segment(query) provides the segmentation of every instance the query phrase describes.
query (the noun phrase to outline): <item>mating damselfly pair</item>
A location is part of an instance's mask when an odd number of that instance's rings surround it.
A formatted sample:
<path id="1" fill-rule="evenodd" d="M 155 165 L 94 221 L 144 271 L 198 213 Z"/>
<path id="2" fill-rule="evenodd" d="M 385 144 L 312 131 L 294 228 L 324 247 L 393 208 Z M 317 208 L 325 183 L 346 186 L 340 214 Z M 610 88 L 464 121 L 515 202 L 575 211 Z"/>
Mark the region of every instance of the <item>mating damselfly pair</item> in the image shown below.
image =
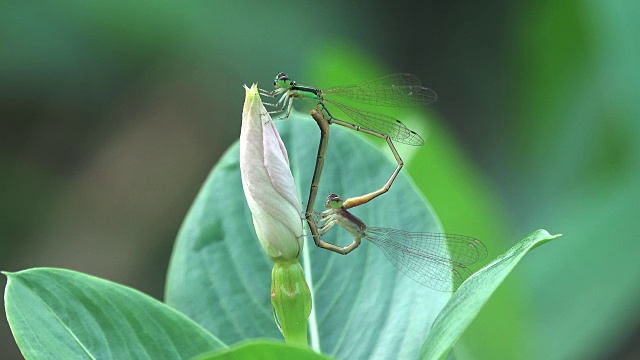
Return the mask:
<path id="1" fill-rule="evenodd" d="M 439 233 L 414 233 L 393 229 L 369 227 L 361 220 L 346 210 L 362 205 L 387 192 L 404 164 L 392 141 L 420 147 L 425 141 L 415 132 L 406 127 L 401 121 L 390 116 L 355 108 L 333 98 L 342 98 L 367 105 L 390 106 L 414 106 L 431 104 L 438 98 L 434 91 L 423 86 L 418 78 L 410 74 L 393 74 L 359 84 L 335 87 L 323 90 L 316 87 L 298 84 L 282 72 L 277 74 L 272 91 L 260 90 L 260 94 L 276 100 L 265 104 L 275 109 L 269 112 L 276 115 L 275 119 L 285 119 L 290 115 L 294 99 L 303 99 L 316 103 L 316 108 L 311 111 L 311 116 L 317 123 L 321 132 L 320 142 L 305 215 L 314 242 L 319 247 L 346 255 L 359 246 L 363 237 L 378 246 L 392 263 L 402 272 L 422 285 L 441 291 L 454 291 L 471 273 L 467 266 L 483 259 L 488 254 L 485 246 L 478 240 L 467 236 Z M 384 139 L 392 152 L 397 163 L 397 167 L 383 187 L 367 194 L 342 200 L 337 194 L 330 194 L 325 202 L 326 211 L 315 212 L 314 207 L 328 144 L 330 124 L 335 124 Z M 339 225 L 348 231 L 354 238 L 350 245 L 342 247 L 324 241 L 320 238 L 335 225 Z M 351 121 L 337 119 L 326 106 L 333 106 L 343 112 Z"/>

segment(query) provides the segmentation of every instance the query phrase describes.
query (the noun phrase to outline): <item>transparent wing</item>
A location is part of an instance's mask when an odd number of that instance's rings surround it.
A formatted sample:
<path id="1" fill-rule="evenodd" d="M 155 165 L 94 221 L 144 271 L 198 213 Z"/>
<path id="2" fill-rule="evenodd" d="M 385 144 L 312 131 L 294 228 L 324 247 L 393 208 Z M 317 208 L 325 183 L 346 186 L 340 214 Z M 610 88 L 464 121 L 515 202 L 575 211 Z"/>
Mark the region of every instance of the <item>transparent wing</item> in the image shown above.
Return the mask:
<path id="1" fill-rule="evenodd" d="M 393 74 L 358 84 L 333 87 L 322 91 L 323 95 L 342 97 L 365 104 L 384 106 L 413 106 L 424 105 L 434 103 L 437 99 L 436 93 L 432 90 L 421 85 L 420 81 L 416 76 L 409 74 Z"/>
<path id="2" fill-rule="evenodd" d="M 337 102 L 325 101 L 339 108 L 357 124 L 365 128 L 387 135 L 393 140 L 405 144 L 415 146 L 420 146 L 424 145 L 424 141 L 419 134 L 409 129 L 400 121 L 390 116 L 368 111 L 356 109 L 346 105 Z"/>
<path id="3" fill-rule="evenodd" d="M 380 248 L 389 260 L 403 273 L 420 284 L 439 291 L 451 291 L 457 289 L 463 281 L 472 274 L 466 265 L 473 264 L 487 257 L 487 249 L 479 240 L 461 235 L 438 233 L 414 233 L 393 229 L 368 227 L 365 231 L 365 237 Z"/>

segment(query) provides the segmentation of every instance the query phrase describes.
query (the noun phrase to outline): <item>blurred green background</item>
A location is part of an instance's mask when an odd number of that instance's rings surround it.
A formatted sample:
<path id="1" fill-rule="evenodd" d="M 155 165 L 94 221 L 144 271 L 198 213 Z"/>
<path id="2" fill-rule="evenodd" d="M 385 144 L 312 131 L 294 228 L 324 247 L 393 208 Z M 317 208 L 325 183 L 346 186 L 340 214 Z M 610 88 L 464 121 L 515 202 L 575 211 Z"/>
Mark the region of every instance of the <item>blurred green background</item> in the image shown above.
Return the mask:
<path id="1" fill-rule="evenodd" d="M 423 134 L 428 144 L 419 150 L 403 148 L 408 170 L 433 205 L 447 231 L 478 236 L 490 246 L 492 258 L 538 227 L 566 236 L 533 252 L 506 282 L 456 347 L 459 358 L 587 359 L 640 357 L 640 268 L 637 217 L 640 213 L 640 22 L 640 1 L 553 1 L 535 2 L 352 2 L 295 2 L 275 4 L 260 1 L 236 2 L 58 2 L 38 5 L 22 1 L 0 2 L 0 268 L 9 272 L 42 265 L 69 268 L 126 284 L 161 299 L 169 256 L 179 226 L 205 177 L 225 149 L 239 136 L 244 84 L 258 83 L 268 89 L 276 72 L 286 71 L 298 82 L 327 87 L 365 80 L 389 72 L 411 72 L 439 94 L 439 101 L 429 109 L 429 121 L 406 119 L 408 124 Z M 21 358 L 5 319 L 0 323 L 1 359 Z"/>

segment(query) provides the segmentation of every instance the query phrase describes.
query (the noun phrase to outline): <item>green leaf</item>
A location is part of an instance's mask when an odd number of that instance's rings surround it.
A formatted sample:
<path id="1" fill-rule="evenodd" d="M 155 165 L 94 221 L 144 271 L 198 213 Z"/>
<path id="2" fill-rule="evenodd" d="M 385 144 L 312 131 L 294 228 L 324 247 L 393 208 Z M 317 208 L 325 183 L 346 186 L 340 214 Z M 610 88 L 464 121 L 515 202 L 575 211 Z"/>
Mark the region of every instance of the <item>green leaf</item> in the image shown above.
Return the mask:
<path id="1" fill-rule="evenodd" d="M 193 360 L 240 360 L 245 359 L 250 360 L 254 359 L 267 360 L 295 359 L 298 360 L 327 360 L 331 358 L 314 352 L 309 349 L 271 341 L 259 340 L 257 341 L 244 342 L 231 348 L 222 350 L 215 353 L 198 356 Z"/>
<path id="2" fill-rule="evenodd" d="M 81 358 L 104 359 L 185 359 L 207 351 L 224 348 L 224 344 L 185 316 L 156 300 L 136 290 L 98 278 L 68 270 L 45 268 L 37 268 L 14 273 L 7 273 L 8 281 L 5 293 L 5 302 L 7 317 L 15 338 L 26 359 L 77 359 Z"/>
<path id="3" fill-rule="evenodd" d="M 438 359 L 444 357 L 480 311 L 493 293 L 528 251 L 544 243 L 559 237 L 561 235 L 550 235 L 546 230 L 537 230 L 526 237 L 475 274 L 462 284 L 438 316 L 420 353 L 420 359 Z"/>
<path id="4" fill-rule="evenodd" d="M 272 264 L 260 247 L 242 189 L 239 170 L 238 149 L 237 143 L 229 149 L 207 179 L 190 210 L 178 235 L 168 275 L 166 301 L 218 336 L 226 343 L 233 344 L 249 338 L 282 338 L 274 322 L 270 302 L 270 276 Z M 349 255 L 344 256 L 317 248 L 307 238 L 302 261 L 314 298 L 310 326 L 311 345 L 337 358 L 415 358 L 435 317 L 452 295 L 425 288 L 398 272 L 377 247 L 366 242 Z M 360 195 L 383 187 L 396 165 L 358 133 L 333 125 L 316 210 L 320 211 L 326 195 L 331 191 L 347 197 Z M 424 198 L 402 171 L 388 193 L 352 211 L 368 225 L 395 228 L 408 231 L 441 232 L 440 225 Z M 319 130 L 308 114 L 301 113 L 277 124 L 288 151 L 292 169 L 302 201 L 306 203 L 319 140 Z M 347 232 L 336 228 L 325 235 L 324 240 L 343 245 L 352 241 Z"/>

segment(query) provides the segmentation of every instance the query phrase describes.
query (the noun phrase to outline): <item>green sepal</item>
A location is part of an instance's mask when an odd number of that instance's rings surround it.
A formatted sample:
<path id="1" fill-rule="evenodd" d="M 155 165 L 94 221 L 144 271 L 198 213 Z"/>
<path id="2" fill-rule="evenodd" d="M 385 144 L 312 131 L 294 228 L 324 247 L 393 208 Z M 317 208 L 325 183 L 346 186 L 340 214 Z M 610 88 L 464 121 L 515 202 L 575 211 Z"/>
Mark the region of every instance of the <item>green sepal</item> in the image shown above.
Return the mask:
<path id="1" fill-rule="evenodd" d="M 294 260 L 284 260 L 274 262 L 272 277 L 271 298 L 275 321 L 278 325 L 287 343 L 299 344 L 307 347 L 307 320 L 310 314 L 312 305 L 310 290 L 305 280 L 303 268 L 295 258 Z"/>

